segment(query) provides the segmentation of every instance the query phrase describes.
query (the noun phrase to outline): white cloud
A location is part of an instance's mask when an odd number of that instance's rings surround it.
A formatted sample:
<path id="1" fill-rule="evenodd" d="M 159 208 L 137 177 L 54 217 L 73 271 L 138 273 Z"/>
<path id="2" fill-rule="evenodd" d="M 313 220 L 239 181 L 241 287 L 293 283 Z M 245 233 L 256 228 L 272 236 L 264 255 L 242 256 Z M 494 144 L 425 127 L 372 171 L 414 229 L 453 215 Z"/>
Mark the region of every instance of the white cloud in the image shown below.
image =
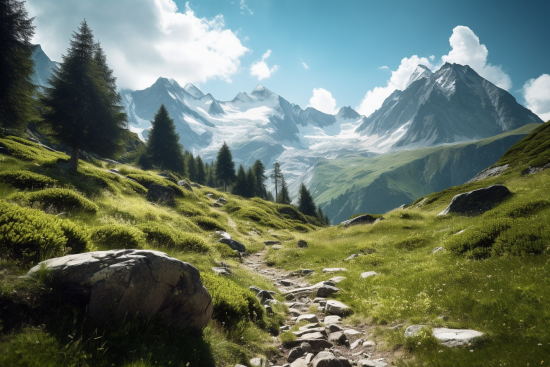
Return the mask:
<path id="1" fill-rule="evenodd" d="M 259 81 L 263 79 L 270 78 L 271 74 L 278 70 L 278 66 L 276 64 L 270 69 L 265 61 L 271 56 L 271 50 L 267 50 L 263 55 L 261 59 L 253 63 L 250 68 L 250 75 L 257 76 Z"/>
<path id="2" fill-rule="evenodd" d="M 442 62 L 457 63 L 463 65 L 468 65 L 471 67 L 483 77 L 499 87 L 508 91 L 512 86 L 511 78 L 502 70 L 501 66 L 497 66 L 487 63 L 488 50 L 486 46 L 480 43 L 479 37 L 468 27 L 464 26 L 458 26 L 453 29 L 453 33 L 449 40 L 452 49 L 449 54 L 442 56 Z"/>
<path id="3" fill-rule="evenodd" d="M 249 15 L 253 15 L 254 14 L 252 10 L 246 5 L 245 0 L 240 0 L 240 9 L 242 10 L 246 10 L 251 14 Z M 244 15 L 244 12 L 243 13 Z"/>
<path id="4" fill-rule="evenodd" d="M 101 0 L 26 0 L 30 15 L 35 17 L 36 32 L 34 43 L 40 43 L 45 51 L 53 60 L 61 61 L 61 54 L 66 53 L 71 35 L 85 18 L 107 54 L 107 59 L 117 78 L 117 85 L 126 88 L 141 89 L 149 86 L 160 76 L 175 78 L 181 85 L 188 82 L 201 83 L 214 78 L 231 81 L 231 76 L 240 70 L 240 59 L 248 50 L 233 31 L 224 28 L 224 19 L 221 14 L 211 19 L 197 17 L 187 4 L 184 13 L 179 12 L 174 0 L 119 0 L 115 1 Z"/>
<path id="5" fill-rule="evenodd" d="M 339 111 L 336 108 L 336 101 L 332 95 L 329 91 L 322 88 L 313 88 L 313 95 L 310 99 L 307 107 L 312 107 L 318 110 L 327 114 L 335 114 Z"/>
<path id="6" fill-rule="evenodd" d="M 390 79 L 385 87 L 376 87 L 372 90 L 369 90 L 359 105 L 356 109 L 358 113 L 368 116 L 381 107 L 382 104 L 387 97 L 397 89 L 401 90 L 405 88 L 410 76 L 419 64 L 421 64 L 433 69 L 433 66 L 427 58 L 420 57 L 414 55 L 408 59 L 407 57 L 403 58 L 397 70 L 391 71 L 392 75 Z"/>
<path id="7" fill-rule="evenodd" d="M 383 70 L 389 70 L 389 67 L 384 65 L 385 66 L 378 67 L 378 69 Z"/>
<path id="8" fill-rule="evenodd" d="M 305 70 L 309 69 L 309 67 L 305 62 L 302 62 L 302 67 L 303 65 L 304 69 L 307 69 Z"/>
<path id="9" fill-rule="evenodd" d="M 535 79 L 531 79 L 526 82 L 523 87 L 523 93 L 526 103 L 526 107 L 533 111 L 536 114 L 545 122 L 550 120 L 550 75 L 546 74 L 543 74 Z"/>

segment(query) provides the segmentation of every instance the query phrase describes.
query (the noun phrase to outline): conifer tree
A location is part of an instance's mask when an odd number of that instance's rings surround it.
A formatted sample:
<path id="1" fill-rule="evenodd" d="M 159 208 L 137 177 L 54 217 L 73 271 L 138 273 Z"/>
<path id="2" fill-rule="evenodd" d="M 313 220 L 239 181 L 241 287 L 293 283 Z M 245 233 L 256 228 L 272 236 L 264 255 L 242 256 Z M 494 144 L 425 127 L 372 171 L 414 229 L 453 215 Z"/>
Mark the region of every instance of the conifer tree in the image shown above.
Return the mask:
<path id="1" fill-rule="evenodd" d="M 217 179 L 222 183 L 224 191 L 227 191 L 227 186 L 233 183 L 236 177 L 235 172 L 235 166 L 233 161 L 231 152 L 229 148 L 225 142 L 224 143 L 218 153 L 215 166 L 215 174 Z"/>
<path id="2" fill-rule="evenodd" d="M 197 182 L 197 171 L 196 167 L 195 160 L 192 154 L 191 153 L 187 155 L 186 164 L 187 170 L 189 177 L 189 179 L 193 182 Z"/>
<path id="3" fill-rule="evenodd" d="M 202 185 L 206 185 L 206 178 L 205 167 L 201 157 L 197 155 L 196 161 L 197 173 L 196 182 Z"/>
<path id="4" fill-rule="evenodd" d="M 291 204 L 291 200 L 289 194 L 288 188 L 286 182 L 281 172 L 280 185 L 280 193 L 277 201 L 282 204 Z"/>
<path id="5" fill-rule="evenodd" d="M 211 165 L 206 164 L 205 168 L 209 168 L 207 170 L 206 185 L 213 188 L 216 187 L 216 181 L 214 169 L 215 165 L 213 162 Z"/>
<path id="6" fill-rule="evenodd" d="M 330 221 L 327 215 L 324 214 L 320 206 L 317 208 L 317 212 L 316 215 L 319 221 L 326 225 L 330 225 Z"/>
<path id="7" fill-rule="evenodd" d="M 256 180 L 254 172 L 252 168 L 253 167 L 249 167 L 246 173 L 247 191 L 246 195 L 244 196 L 249 198 L 257 196 L 258 197 L 262 197 L 258 186 Z"/>
<path id="8" fill-rule="evenodd" d="M 41 101 L 44 107 L 42 111 L 43 124 L 47 127 L 49 134 L 53 140 L 72 147 L 71 166 L 74 170 L 78 170 L 79 149 L 85 149 L 104 156 L 111 156 L 121 149 L 120 141 L 124 130 L 124 124 L 127 118 L 120 104 L 120 97 L 116 91 L 115 79 L 107 65 L 105 56 L 99 44 L 94 44 L 92 31 L 84 20 L 78 30 L 73 35 L 67 55 L 63 55 L 63 60 L 58 71 L 54 71 L 49 81 L 51 87 L 47 87 Z"/>
<path id="9" fill-rule="evenodd" d="M 182 147 L 179 143 L 179 135 L 175 130 L 174 121 L 170 118 L 167 110 L 162 103 L 152 122 L 152 127 L 148 136 L 146 155 L 151 163 L 161 169 L 166 169 L 181 173 L 185 172 L 184 158 L 182 151 Z"/>
<path id="10" fill-rule="evenodd" d="M 311 195 L 304 184 L 302 183 L 299 190 L 298 209 L 301 212 L 306 215 L 312 216 L 316 216 L 316 207 L 313 199 Z"/>
<path id="11" fill-rule="evenodd" d="M 255 162 L 252 168 L 253 173 L 255 177 L 255 184 L 256 190 L 255 195 L 267 200 L 267 191 L 266 187 L 265 182 L 267 178 L 265 175 L 265 167 L 262 162 L 258 158 Z"/>
<path id="12" fill-rule="evenodd" d="M 278 201 L 279 195 L 279 194 L 278 190 L 280 186 L 282 177 L 282 173 L 280 169 L 280 166 L 278 162 L 275 162 L 273 167 L 273 173 L 272 171 L 271 178 L 273 179 L 275 188 L 275 197 Z"/>
<path id="13" fill-rule="evenodd" d="M 248 187 L 246 174 L 242 165 L 239 165 L 239 167 L 234 187 L 233 186 L 232 192 L 233 194 L 238 195 L 245 197 L 248 197 L 249 188 Z"/>
<path id="14" fill-rule="evenodd" d="M 24 129 L 32 113 L 33 95 L 35 88 L 31 80 L 34 66 L 32 59 L 33 46 L 30 42 L 34 34 L 33 18 L 29 18 L 24 6 L 24 1 L 12 0 L 0 0 L 0 126 L 9 128 Z"/>

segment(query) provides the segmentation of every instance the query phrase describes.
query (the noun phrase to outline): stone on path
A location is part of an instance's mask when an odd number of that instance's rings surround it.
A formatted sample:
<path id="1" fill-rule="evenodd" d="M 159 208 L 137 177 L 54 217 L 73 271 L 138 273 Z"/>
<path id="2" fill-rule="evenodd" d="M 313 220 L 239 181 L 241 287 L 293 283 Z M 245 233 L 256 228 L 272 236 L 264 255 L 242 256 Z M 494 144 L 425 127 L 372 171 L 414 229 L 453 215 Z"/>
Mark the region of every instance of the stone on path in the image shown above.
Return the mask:
<path id="1" fill-rule="evenodd" d="M 347 341 L 347 337 L 345 333 L 338 331 L 339 332 L 334 332 L 330 334 L 329 333 L 328 340 L 333 343 L 342 345 L 346 343 Z"/>
<path id="2" fill-rule="evenodd" d="M 334 277 L 328 280 L 331 281 L 334 283 L 338 283 L 347 278 L 343 276 L 336 276 L 338 277 Z"/>
<path id="3" fill-rule="evenodd" d="M 511 194 L 507 187 L 500 185 L 493 185 L 484 188 L 456 195 L 446 209 L 437 215 L 445 215 L 450 213 L 454 213 L 466 215 L 478 215 L 490 210 L 497 205 Z"/>
<path id="4" fill-rule="evenodd" d="M 307 339 L 301 338 L 298 340 L 296 340 L 284 343 L 285 346 L 291 348 L 295 346 L 301 345 L 302 343 L 306 343 L 310 345 L 314 352 L 318 352 L 323 350 L 327 348 L 329 349 L 333 347 L 333 344 L 323 339 Z"/>
<path id="5" fill-rule="evenodd" d="M 345 329 L 343 332 L 348 336 L 354 336 L 363 334 L 362 332 L 352 329 Z"/>
<path id="6" fill-rule="evenodd" d="M 294 361 L 294 362 L 290 364 L 290 367 L 309 367 L 307 362 L 306 362 L 305 358 L 300 358 Z"/>
<path id="7" fill-rule="evenodd" d="M 218 275 L 231 275 L 231 271 L 227 268 L 223 267 L 212 267 L 211 269 Z"/>
<path id="8" fill-rule="evenodd" d="M 287 280 L 285 280 L 284 279 L 279 282 L 284 286 L 291 286 L 295 284 L 291 281 Z"/>
<path id="9" fill-rule="evenodd" d="M 324 333 L 319 332 L 313 332 L 311 333 L 307 333 L 302 335 L 299 340 L 304 340 L 321 339 L 326 339 L 326 335 L 323 334 Z M 325 333 L 326 334 L 326 331 Z"/>
<path id="10" fill-rule="evenodd" d="M 362 345 L 363 339 L 362 338 L 355 340 L 350 346 L 350 350 L 352 350 L 356 348 L 361 345 Z"/>
<path id="11" fill-rule="evenodd" d="M 326 268 L 321 271 L 324 273 L 329 273 L 342 272 L 348 270 L 345 268 Z"/>
<path id="12" fill-rule="evenodd" d="M 297 317 L 296 323 L 301 322 L 299 321 L 305 320 L 311 323 L 318 323 L 319 321 L 316 315 L 314 314 L 304 314 Z"/>
<path id="13" fill-rule="evenodd" d="M 245 253 L 246 251 L 246 247 L 241 243 L 237 241 L 232 239 L 223 238 L 218 241 L 219 242 L 227 245 L 232 249 L 237 251 L 240 253 Z"/>
<path id="14" fill-rule="evenodd" d="M 256 367 L 265 367 L 269 366 L 268 362 L 263 358 L 257 357 L 256 358 L 252 358 L 249 362 L 251 366 Z"/>
<path id="15" fill-rule="evenodd" d="M 62 289 L 70 299 L 86 303 L 87 311 L 91 316 L 102 322 L 112 318 L 132 317 L 136 316 L 146 318 L 156 316 L 164 317 L 167 323 L 182 327 L 190 327 L 198 331 L 202 330 L 210 320 L 213 310 L 211 296 L 203 285 L 197 268 L 158 251 L 128 249 L 90 252 L 50 259 L 40 263 L 29 271 L 28 275 L 36 274 L 43 268 L 57 274 Z"/>
<path id="16" fill-rule="evenodd" d="M 292 333 L 298 337 L 301 337 L 307 335 L 307 334 L 320 333 L 324 335 L 326 335 L 326 332 L 324 327 L 314 327 L 316 328 L 312 328 L 298 331 Z M 313 339 L 317 339 L 319 338 L 315 338 Z"/>
<path id="17" fill-rule="evenodd" d="M 351 313 L 351 308 L 341 302 L 334 300 L 327 300 L 325 308 L 326 308 L 326 312 L 333 315 L 345 315 Z"/>
<path id="18" fill-rule="evenodd" d="M 369 272 L 364 272 L 361 274 L 361 278 L 365 279 L 366 278 L 374 276 L 376 276 L 379 274 L 374 271 L 367 271 Z"/>
<path id="19" fill-rule="evenodd" d="M 339 288 L 333 287 L 335 286 L 324 285 L 318 289 L 316 294 L 316 298 L 317 297 L 325 298 L 335 293 L 339 292 Z"/>
<path id="20" fill-rule="evenodd" d="M 290 350 L 290 351 L 287 358 L 287 361 L 291 363 L 297 359 L 303 356 L 305 352 L 304 351 L 301 347 L 295 347 Z"/>
<path id="21" fill-rule="evenodd" d="M 366 215 L 361 215 L 351 219 L 341 222 L 340 225 L 347 227 L 355 225 L 364 224 L 369 224 L 373 223 L 376 219 L 372 216 L 368 214 L 364 214 Z"/>
<path id="22" fill-rule="evenodd" d="M 351 367 L 353 366 L 351 362 L 346 358 L 338 357 L 340 358 L 338 358 L 342 365 L 342 367 Z"/>
<path id="23" fill-rule="evenodd" d="M 332 324 L 339 324 L 342 322 L 342 318 L 340 316 L 332 315 L 331 316 L 327 316 L 325 317 L 323 322 L 327 325 Z"/>
<path id="24" fill-rule="evenodd" d="M 335 332 L 344 330 L 339 326 L 340 325 L 335 324 L 330 324 L 326 327 L 331 331 L 329 332 Z"/>
<path id="25" fill-rule="evenodd" d="M 331 352 L 323 351 L 317 354 L 310 363 L 312 367 L 342 367 L 342 365 L 338 358 L 334 356 Z"/>
<path id="26" fill-rule="evenodd" d="M 314 352 L 313 349 L 309 343 L 305 343 L 305 342 L 300 344 L 300 349 L 301 347 L 303 351 L 308 353 L 312 353 Z"/>
<path id="27" fill-rule="evenodd" d="M 433 336 L 439 340 L 442 344 L 448 347 L 454 347 L 464 345 L 470 343 L 473 339 L 485 335 L 479 331 L 464 329 L 433 328 Z"/>

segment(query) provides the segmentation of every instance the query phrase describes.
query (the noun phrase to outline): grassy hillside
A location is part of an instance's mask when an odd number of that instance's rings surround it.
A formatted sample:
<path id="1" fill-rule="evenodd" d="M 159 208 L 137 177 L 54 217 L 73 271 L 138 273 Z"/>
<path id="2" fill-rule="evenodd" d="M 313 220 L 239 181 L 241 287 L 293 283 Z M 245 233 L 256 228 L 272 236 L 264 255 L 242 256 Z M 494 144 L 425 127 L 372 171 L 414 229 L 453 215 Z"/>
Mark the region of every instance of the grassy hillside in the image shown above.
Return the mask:
<path id="1" fill-rule="evenodd" d="M 212 232 L 226 230 L 252 253 L 264 248 L 263 240 L 274 240 L 277 236 L 292 239 L 317 228 L 316 219 L 303 216 L 292 207 L 268 202 L 258 199 L 248 200 L 206 187 L 191 192 L 177 186 L 152 171 L 143 171 L 128 165 L 117 165 L 118 174 L 108 171 L 115 166 L 102 162 L 81 162 L 79 172 L 68 171 L 68 155 L 47 150 L 23 137 L 1 136 L 0 145 L 7 147 L 14 156 L 0 155 L 0 366 L 134 366 L 169 365 L 232 366 L 237 363 L 245 363 L 256 354 L 267 355 L 275 351 L 272 336 L 278 333 L 279 324 L 286 312 L 286 306 L 275 306 L 275 315 L 268 315 L 248 287 L 254 285 L 266 289 L 274 289 L 273 285 L 239 267 L 241 257 L 226 245 L 216 242 L 220 237 Z M 60 299 L 55 283 L 48 278 L 33 280 L 20 279 L 35 263 L 48 258 L 86 251 L 113 249 L 136 248 L 161 250 L 174 257 L 190 263 L 199 269 L 205 285 L 213 296 L 215 320 L 206 328 L 202 337 L 195 337 L 175 328 L 167 328 L 153 320 L 141 322 L 120 322 L 98 329 L 86 319 L 82 310 Z M 175 204 L 170 206 L 146 201 L 147 189 L 137 182 L 145 184 L 155 182 L 174 187 L 176 191 Z M 215 276 L 211 268 L 223 262 L 231 267 L 233 274 L 224 278 Z M 225 197 L 228 203 L 221 208 L 213 205 L 218 197 Z"/>
<path id="2" fill-rule="evenodd" d="M 353 214 L 360 212 L 369 212 L 382 213 L 403 204 L 409 203 L 424 195 L 466 182 L 480 171 L 496 162 L 507 149 L 536 128 L 539 124 L 529 124 L 519 129 L 493 137 L 474 142 L 412 150 L 366 158 L 358 155 L 349 156 L 341 159 L 321 161 L 316 168 L 310 189 L 316 201 L 335 223 L 339 223 Z"/>
<path id="3" fill-rule="evenodd" d="M 516 165 L 499 177 L 447 189 L 420 199 L 411 208 L 394 210 L 385 214 L 385 219 L 375 224 L 344 228 L 337 226 L 309 233 L 304 237 L 311 246 L 305 250 L 288 246 L 282 251 L 270 251 L 266 257 L 272 265 L 289 269 L 310 268 L 315 270 L 311 282 L 327 279 L 321 270 L 326 267 L 344 267 L 348 270 L 339 274 L 347 278 L 337 285 L 342 289 L 339 299 L 353 308 L 355 314 L 346 320 L 352 324 L 361 323 L 370 325 L 371 336 L 394 357 L 393 362 L 399 366 L 543 366 L 549 363 L 550 341 L 550 170 L 522 177 L 521 172 L 538 157 L 526 156 L 530 142 L 547 142 L 548 123 L 513 147 L 503 158 Z M 505 184 L 513 195 L 494 209 L 478 217 L 453 215 L 437 216 L 457 194 L 493 184 Z M 470 328 L 484 332 L 485 336 L 469 347 L 451 349 L 440 346 L 429 334 L 411 339 L 403 338 L 404 328 L 411 324 L 423 324 L 429 327 Z M 375 270 L 378 276 L 361 279 L 360 273 Z M 353 253 L 365 254 L 347 262 L 343 260 Z M 431 253 L 439 245 L 444 251 Z M 391 328 L 402 323 L 403 328 Z"/>

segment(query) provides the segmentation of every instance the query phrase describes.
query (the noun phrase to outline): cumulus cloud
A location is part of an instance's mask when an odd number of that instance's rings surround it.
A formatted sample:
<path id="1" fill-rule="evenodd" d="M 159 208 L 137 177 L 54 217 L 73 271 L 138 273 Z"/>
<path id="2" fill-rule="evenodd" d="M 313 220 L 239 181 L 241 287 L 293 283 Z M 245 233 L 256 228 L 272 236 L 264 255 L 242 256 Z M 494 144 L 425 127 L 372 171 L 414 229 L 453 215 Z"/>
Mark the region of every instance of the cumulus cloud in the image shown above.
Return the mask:
<path id="1" fill-rule="evenodd" d="M 544 121 L 550 120 L 550 75 L 546 74 L 543 74 L 535 79 L 531 79 L 526 82 L 523 87 L 523 94 L 526 103 L 526 107 L 533 111 L 536 114 Z"/>
<path id="2" fill-rule="evenodd" d="M 486 46 L 480 43 L 479 37 L 468 27 L 464 26 L 458 26 L 453 29 L 453 33 L 449 40 L 452 49 L 449 54 L 442 56 L 442 62 L 457 63 L 463 65 L 468 65 L 471 67 L 483 77 L 499 87 L 508 91 L 512 86 L 511 78 L 502 70 L 501 66 L 496 66 L 487 62 L 488 51 Z"/>
<path id="3" fill-rule="evenodd" d="M 66 53 L 71 35 L 85 18 L 92 30 L 106 52 L 108 61 L 118 79 L 117 84 L 122 88 L 142 89 L 148 87 L 160 76 L 175 78 L 180 84 L 205 82 L 210 79 L 217 78 L 230 82 L 232 76 L 240 70 L 240 58 L 249 50 L 243 45 L 235 32 L 225 28 L 223 15 L 219 15 L 211 19 L 198 17 L 186 3 L 185 12 L 179 12 L 174 0 L 119 0 L 115 1 L 101 0 L 26 0 L 30 15 L 35 17 L 36 31 L 34 42 L 40 43 L 45 51 L 53 60 L 61 61 L 61 54 Z"/>
<path id="4" fill-rule="evenodd" d="M 328 90 L 321 88 L 313 88 L 313 95 L 310 99 L 307 107 L 312 107 L 318 110 L 327 114 L 335 114 L 339 111 L 336 108 L 336 101 Z"/>
<path id="5" fill-rule="evenodd" d="M 309 69 L 309 67 L 305 62 L 302 62 L 302 67 L 303 65 L 304 69 L 307 69 L 305 70 Z"/>
<path id="6" fill-rule="evenodd" d="M 257 76 L 259 81 L 263 79 L 270 78 L 271 74 L 278 70 L 278 66 L 274 65 L 271 69 L 267 64 L 267 60 L 271 54 L 271 50 L 267 50 L 263 55 L 261 59 L 253 63 L 250 68 L 250 75 Z"/>
<path id="7" fill-rule="evenodd" d="M 387 97 L 396 90 L 401 90 L 405 88 L 410 76 L 419 64 L 421 64 L 433 69 L 433 66 L 427 58 L 416 56 L 418 55 L 414 55 L 408 59 L 407 57 L 403 58 L 397 70 L 391 71 L 392 75 L 386 86 L 382 87 L 376 87 L 373 89 L 368 91 L 358 107 L 356 107 L 357 112 L 366 116 L 368 116 L 379 108 Z M 381 69 L 388 68 L 386 67 L 381 67 Z"/>

